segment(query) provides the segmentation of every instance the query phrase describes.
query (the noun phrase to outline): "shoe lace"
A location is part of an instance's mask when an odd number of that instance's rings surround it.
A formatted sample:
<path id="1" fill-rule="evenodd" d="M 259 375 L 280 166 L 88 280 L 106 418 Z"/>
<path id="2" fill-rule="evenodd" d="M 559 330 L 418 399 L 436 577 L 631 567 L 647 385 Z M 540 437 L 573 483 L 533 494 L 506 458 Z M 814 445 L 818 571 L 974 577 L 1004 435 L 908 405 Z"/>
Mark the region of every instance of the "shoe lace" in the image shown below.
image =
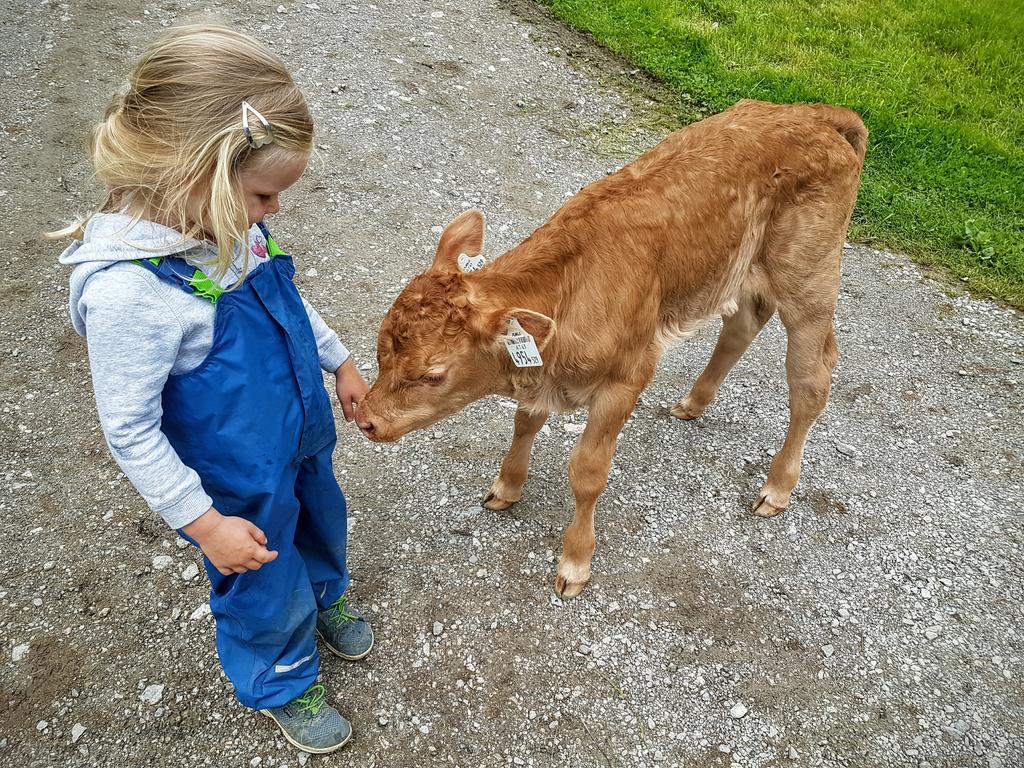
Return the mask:
<path id="1" fill-rule="evenodd" d="M 350 612 L 347 606 L 347 597 L 343 595 L 339 598 L 328 608 L 326 612 L 328 616 L 333 622 L 354 621 L 358 621 L 360 617 Z"/>
<path id="2" fill-rule="evenodd" d="M 313 685 L 301 696 L 295 699 L 287 705 L 290 714 L 300 714 L 306 712 L 310 712 L 314 716 L 318 714 L 325 704 L 326 691 L 324 685 L 319 683 Z"/>

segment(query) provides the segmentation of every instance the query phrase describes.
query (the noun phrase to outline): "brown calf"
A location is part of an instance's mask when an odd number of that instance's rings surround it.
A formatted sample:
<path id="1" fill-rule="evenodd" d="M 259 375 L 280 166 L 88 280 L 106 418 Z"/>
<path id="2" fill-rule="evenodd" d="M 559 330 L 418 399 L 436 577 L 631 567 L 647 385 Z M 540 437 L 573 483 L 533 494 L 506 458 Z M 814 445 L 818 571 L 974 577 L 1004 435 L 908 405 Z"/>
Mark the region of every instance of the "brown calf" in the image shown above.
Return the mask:
<path id="1" fill-rule="evenodd" d="M 512 445 L 483 505 L 503 510 L 520 499 L 534 438 L 550 412 L 588 408 L 587 426 L 571 455 L 569 477 L 576 500 L 575 515 L 567 530 L 554 588 L 561 596 L 575 597 L 588 583 L 594 545 L 594 507 L 605 486 L 618 436 L 653 373 L 664 346 L 721 314 L 724 324 L 710 363 L 671 413 L 684 420 L 698 417 L 713 399 L 723 379 L 776 310 L 788 335 L 789 430 L 752 509 L 758 516 L 773 516 L 786 507 L 797 482 L 807 433 L 826 403 L 837 353 L 832 320 L 837 301 L 843 243 L 859 185 L 868 132 L 855 112 L 829 106 L 775 105 L 744 100 L 727 111 L 679 130 L 633 163 L 581 190 L 525 241 L 478 271 L 460 271 L 458 255 L 482 252 L 484 216 L 476 210 L 462 213 L 443 232 L 432 267 L 406 285 L 382 323 L 378 341 L 379 377 L 359 407 L 359 423 L 370 439 L 389 442 L 456 412 L 477 398 L 496 393 L 518 400 Z M 506 343 L 514 321 L 533 337 L 543 365 L 518 368 Z"/>

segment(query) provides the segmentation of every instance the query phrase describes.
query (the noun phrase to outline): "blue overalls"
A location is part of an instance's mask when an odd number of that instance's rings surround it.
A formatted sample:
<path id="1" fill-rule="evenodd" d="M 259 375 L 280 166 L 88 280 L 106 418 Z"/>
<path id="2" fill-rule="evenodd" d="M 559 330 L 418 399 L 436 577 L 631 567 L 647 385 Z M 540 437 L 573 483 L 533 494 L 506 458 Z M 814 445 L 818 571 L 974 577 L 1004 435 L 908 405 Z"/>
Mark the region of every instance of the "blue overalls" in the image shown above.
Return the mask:
<path id="1" fill-rule="evenodd" d="M 162 430 L 184 463 L 196 471 L 219 513 L 243 517 L 260 528 L 278 557 L 257 570 L 224 576 L 206 558 L 219 657 L 242 705 L 261 709 L 281 706 L 302 694 L 316 679 L 319 663 L 314 632 L 317 611 L 328 607 L 345 592 L 349 577 L 346 565 L 346 503 L 331 466 L 336 434 L 331 404 L 323 383 L 315 339 L 304 307 L 293 283 L 294 267 L 291 258 L 282 253 L 261 223 L 272 258 L 256 267 L 239 288 L 221 293 L 207 277 L 181 259 L 168 258 L 139 261 L 142 265 L 201 300 L 214 300 L 216 308 L 212 345 L 207 358 L 194 370 L 168 379 L 162 394 Z"/>

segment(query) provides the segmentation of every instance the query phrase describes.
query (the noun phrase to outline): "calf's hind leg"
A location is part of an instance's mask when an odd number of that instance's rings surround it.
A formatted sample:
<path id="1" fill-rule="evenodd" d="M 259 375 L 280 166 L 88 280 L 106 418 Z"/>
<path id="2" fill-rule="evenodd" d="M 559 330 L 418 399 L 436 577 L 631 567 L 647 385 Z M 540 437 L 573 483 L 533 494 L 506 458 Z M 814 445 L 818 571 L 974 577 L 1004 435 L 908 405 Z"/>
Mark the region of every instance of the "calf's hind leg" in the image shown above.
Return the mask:
<path id="1" fill-rule="evenodd" d="M 520 499 L 527 476 L 531 450 L 536 435 L 547 419 L 548 413 L 536 413 L 520 408 L 516 411 L 512 444 L 502 463 L 499 474 L 482 503 L 484 507 L 494 510 L 502 510 L 507 509 Z"/>
<path id="2" fill-rule="evenodd" d="M 684 420 L 689 420 L 699 417 L 713 400 L 726 376 L 745 352 L 753 340 L 775 312 L 775 304 L 760 298 L 750 297 L 741 302 L 734 313 L 723 317 L 723 325 L 713 353 L 706 367 L 694 383 L 689 394 L 680 400 L 671 410 L 671 415 Z"/>
<path id="3" fill-rule="evenodd" d="M 780 513 L 789 503 L 791 493 L 800 478 L 800 467 L 807 436 L 811 427 L 826 405 L 831 385 L 831 375 L 838 356 L 832 323 L 833 303 L 827 307 L 802 307 L 795 309 L 780 308 L 780 315 L 788 333 L 786 366 L 789 395 L 790 423 L 783 446 L 772 461 L 767 480 L 752 507 L 757 516 L 770 517 Z"/>

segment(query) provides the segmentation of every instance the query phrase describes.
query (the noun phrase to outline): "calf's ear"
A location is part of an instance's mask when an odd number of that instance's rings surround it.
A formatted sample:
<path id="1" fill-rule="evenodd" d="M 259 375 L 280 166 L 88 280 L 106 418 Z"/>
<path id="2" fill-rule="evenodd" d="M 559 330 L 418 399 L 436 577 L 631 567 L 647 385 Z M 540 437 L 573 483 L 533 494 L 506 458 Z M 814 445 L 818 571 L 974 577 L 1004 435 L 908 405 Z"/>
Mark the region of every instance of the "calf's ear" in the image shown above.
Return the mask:
<path id="1" fill-rule="evenodd" d="M 544 348 L 553 337 L 555 330 L 555 321 L 546 315 L 523 308 L 513 308 L 496 311 L 492 316 L 491 326 L 497 340 L 503 340 L 509 330 L 509 321 L 513 319 L 518 321 L 520 327 L 533 337 L 539 351 L 543 351 Z"/>
<path id="2" fill-rule="evenodd" d="M 476 209 L 469 209 L 452 220 L 442 233 L 434 260 L 430 270 L 434 272 L 460 272 L 457 261 L 459 255 L 463 253 L 472 257 L 482 252 L 484 239 L 484 217 L 482 212 Z"/>

